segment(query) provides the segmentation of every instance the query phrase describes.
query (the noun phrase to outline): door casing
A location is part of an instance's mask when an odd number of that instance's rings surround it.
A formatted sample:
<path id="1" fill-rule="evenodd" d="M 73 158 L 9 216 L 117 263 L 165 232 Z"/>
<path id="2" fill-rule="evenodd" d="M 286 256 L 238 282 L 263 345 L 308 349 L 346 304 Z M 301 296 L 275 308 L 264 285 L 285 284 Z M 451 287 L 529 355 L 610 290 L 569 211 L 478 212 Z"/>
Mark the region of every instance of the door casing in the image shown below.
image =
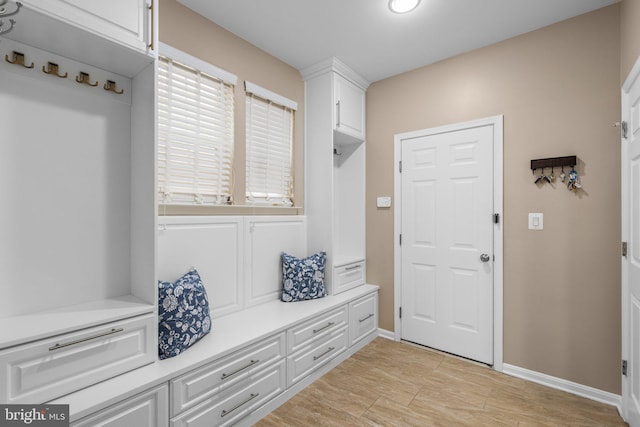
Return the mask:
<path id="1" fill-rule="evenodd" d="M 630 304 L 628 265 L 628 258 L 621 257 L 621 321 L 622 347 L 621 352 L 623 360 L 630 361 L 631 352 L 629 303 Z M 623 136 L 621 131 L 621 204 L 622 222 L 621 233 L 622 241 L 629 242 L 630 238 L 630 184 L 629 186 L 630 172 L 628 166 L 629 151 L 626 140 Z M 640 57 L 638 57 L 631 71 L 625 80 L 621 90 L 621 104 L 622 120 L 630 124 L 631 114 L 628 104 L 629 102 L 629 92 L 636 80 L 640 78 Z M 629 421 L 629 416 L 628 397 L 630 393 L 630 382 L 628 377 L 622 376 L 622 387 L 621 414 L 625 421 Z M 629 368 L 637 368 L 630 364 Z"/>
<path id="2" fill-rule="evenodd" d="M 503 366 L 503 226 L 503 115 L 489 117 L 470 121 L 396 134 L 394 138 L 394 289 L 394 337 L 396 341 L 400 341 L 402 334 L 399 310 L 402 297 L 402 274 L 400 236 L 402 228 L 401 217 L 402 198 L 401 193 L 401 174 L 399 164 L 401 160 L 401 140 L 455 131 L 482 126 L 493 126 L 494 131 L 493 158 L 494 163 L 493 180 L 493 199 L 494 213 L 499 215 L 499 222 L 494 225 L 493 233 L 494 239 L 494 308 L 493 334 L 494 338 L 493 346 L 494 354 L 493 370 L 502 372 Z"/>

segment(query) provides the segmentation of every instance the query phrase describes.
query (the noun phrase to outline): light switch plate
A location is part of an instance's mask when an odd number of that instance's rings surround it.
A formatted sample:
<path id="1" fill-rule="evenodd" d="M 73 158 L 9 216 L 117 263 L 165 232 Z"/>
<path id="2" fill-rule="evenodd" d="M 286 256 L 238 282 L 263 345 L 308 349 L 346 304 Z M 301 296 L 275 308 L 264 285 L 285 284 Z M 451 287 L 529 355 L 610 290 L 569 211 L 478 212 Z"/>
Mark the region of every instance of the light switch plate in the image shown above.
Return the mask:
<path id="1" fill-rule="evenodd" d="M 389 196 L 385 196 L 381 197 L 377 197 L 377 207 L 382 208 L 390 208 L 391 206 L 391 197 Z"/>
<path id="2" fill-rule="evenodd" d="M 542 230 L 543 228 L 543 213 L 529 213 L 528 218 L 528 228 L 531 230 Z"/>

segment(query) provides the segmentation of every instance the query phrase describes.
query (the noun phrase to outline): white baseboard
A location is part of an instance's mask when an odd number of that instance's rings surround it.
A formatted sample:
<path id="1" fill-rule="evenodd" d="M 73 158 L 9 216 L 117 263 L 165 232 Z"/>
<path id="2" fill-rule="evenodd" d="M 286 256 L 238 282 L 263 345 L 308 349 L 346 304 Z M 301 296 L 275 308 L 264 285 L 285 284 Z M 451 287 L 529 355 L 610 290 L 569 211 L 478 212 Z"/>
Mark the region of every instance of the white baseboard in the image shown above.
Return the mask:
<path id="1" fill-rule="evenodd" d="M 378 336 L 382 338 L 388 339 L 394 341 L 395 341 L 395 334 L 394 332 L 379 328 L 378 329 Z"/>
<path id="2" fill-rule="evenodd" d="M 511 365 L 504 363 L 502 372 L 509 375 L 530 381 L 556 389 L 564 391 L 583 397 L 587 398 L 616 407 L 621 414 L 622 396 L 604 391 L 588 386 L 580 384 L 563 379 L 555 377 L 542 373 Z"/>

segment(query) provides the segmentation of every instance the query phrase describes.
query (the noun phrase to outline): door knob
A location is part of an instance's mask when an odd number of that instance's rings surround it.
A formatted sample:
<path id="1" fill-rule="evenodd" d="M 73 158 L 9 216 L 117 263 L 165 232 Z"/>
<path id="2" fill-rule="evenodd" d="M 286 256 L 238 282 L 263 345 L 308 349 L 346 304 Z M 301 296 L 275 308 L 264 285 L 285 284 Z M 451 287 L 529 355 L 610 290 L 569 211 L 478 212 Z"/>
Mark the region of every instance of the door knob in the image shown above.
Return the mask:
<path id="1" fill-rule="evenodd" d="M 480 255 L 480 260 L 485 263 L 490 261 L 490 256 L 488 254 L 484 253 Z"/>

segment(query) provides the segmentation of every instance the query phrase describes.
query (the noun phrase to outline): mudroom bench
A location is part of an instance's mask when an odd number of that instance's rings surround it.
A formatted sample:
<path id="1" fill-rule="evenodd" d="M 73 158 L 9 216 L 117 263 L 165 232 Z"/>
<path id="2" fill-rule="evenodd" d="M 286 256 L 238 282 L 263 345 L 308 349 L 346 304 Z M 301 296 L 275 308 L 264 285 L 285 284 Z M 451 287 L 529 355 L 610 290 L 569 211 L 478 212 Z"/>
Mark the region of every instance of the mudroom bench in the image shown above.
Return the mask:
<path id="1" fill-rule="evenodd" d="M 176 357 L 155 362 L 49 402 L 53 404 L 69 404 L 71 424 L 75 426 L 178 426 L 249 425 L 260 419 L 375 338 L 378 332 L 378 286 L 366 284 L 342 293 L 315 300 L 287 303 L 273 301 L 213 319 L 211 332 L 188 350 Z"/>

